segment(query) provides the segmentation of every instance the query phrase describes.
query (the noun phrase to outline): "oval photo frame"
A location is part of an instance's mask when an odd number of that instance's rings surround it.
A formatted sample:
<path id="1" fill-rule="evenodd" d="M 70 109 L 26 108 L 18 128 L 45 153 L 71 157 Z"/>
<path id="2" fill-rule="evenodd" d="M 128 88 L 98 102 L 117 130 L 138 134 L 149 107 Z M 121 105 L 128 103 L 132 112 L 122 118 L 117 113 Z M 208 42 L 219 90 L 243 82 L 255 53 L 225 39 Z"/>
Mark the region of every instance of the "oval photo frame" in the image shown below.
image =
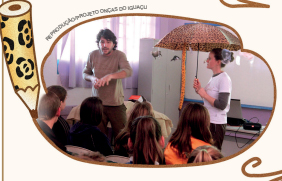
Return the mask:
<path id="1" fill-rule="evenodd" d="M 202 163 L 195 163 L 179 165 L 146 165 L 128 164 L 112 163 L 92 161 L 87 160 L 76 157 L 68 154 L 59 149 L 43 132 L 38 125 L 38 124 L 34 118 L 33 120 L 38 129 L 41 133 L 48 141 L 52 145 L 61 152 L 71 158 L 82 162 L 91 163 L 100 165 L 117 166 L 122 167 L 155 168 L 159 168 L 182 167 L 197 166 L 204 165 L 208 165 L 221 162 L 226 161 L 235 157 L 241 154 L 247 150 L 255 144 L 263 135 L 267 129 L 272 118 L 275 109 L 277 93 L 275 79 L 272 71 L 269 65 L 265 59 L 260 55 L 254 51 L 243 48 L 243 42 L 239 34 L 231 27 L 222 23 L 212 21 L 208 21 L 190 18 L 176 16 L 172 16 L 157 14 L 120 14 L 116 15 L 112 15 L 102 16 L 97 18 L 93 18 L 79 23 L 69 28 L 59 35 L 50 48 L 48 53 L 45 56 L 42 62 L 40 72 L 42 84 L 44 88 L 45 92 L 47 92 L 47 89 L 43 73 L 44 67 L 47 60 L 49 56 L 50 56 L 56 45 L 62 37 L 75 28 L 86 23 L 97 20 L 108 18 L 118 17 L 125 16 L 148 16 L 166 18 L 171 18 L 183 20 L 194 21 L 204 23 L 210 23 L 220 25 L 225 27 L 229 29 L 234 32 L 239 39 L 241 43 L 241 52 L 251 53 L 263 61 L 266 65 L 271 74 L 272 78 L 273 86 L 273 104 L 271 114 L 269 119 L 264 129 L 256 139 L 249 145 L 242 149 L 236 153 L 218 160 Z"/>

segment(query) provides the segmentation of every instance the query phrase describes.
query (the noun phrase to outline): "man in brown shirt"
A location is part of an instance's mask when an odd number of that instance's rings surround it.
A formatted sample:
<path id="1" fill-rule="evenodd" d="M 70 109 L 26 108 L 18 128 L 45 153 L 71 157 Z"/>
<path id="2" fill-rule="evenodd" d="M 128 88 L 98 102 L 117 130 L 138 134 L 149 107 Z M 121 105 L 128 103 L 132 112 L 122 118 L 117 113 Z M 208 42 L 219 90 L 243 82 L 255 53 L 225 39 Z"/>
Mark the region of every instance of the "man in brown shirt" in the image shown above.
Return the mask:
<path id="1" fill-rule="evenodd" d="M 104 112 L 106 119 L 103 120 L 98 127 L 103 132 L 107 135 L 107 124 L 109 120 L 111 124 L 113 130 L 114 138 L 124 126 L 126 122 L 126 108 L 124 105 L 124 96 L 123 92 L 122 79 L 128 77 L 132 76 L 132 69 L 130 66 L 124 53 L 116 49 L 117 45 L 116 37 L 112 31 L 108 29 L 103 29 L 98 33 L 96 42 L 99 48 L 100 49 L 90 52 L 88 58 L 87 63 L 83 71 L 83 78 L 88 81 L 91 81 L 93 85 L 92 90 L 92 96 L 97 96 L 102 100 L 104 108 Z"/>

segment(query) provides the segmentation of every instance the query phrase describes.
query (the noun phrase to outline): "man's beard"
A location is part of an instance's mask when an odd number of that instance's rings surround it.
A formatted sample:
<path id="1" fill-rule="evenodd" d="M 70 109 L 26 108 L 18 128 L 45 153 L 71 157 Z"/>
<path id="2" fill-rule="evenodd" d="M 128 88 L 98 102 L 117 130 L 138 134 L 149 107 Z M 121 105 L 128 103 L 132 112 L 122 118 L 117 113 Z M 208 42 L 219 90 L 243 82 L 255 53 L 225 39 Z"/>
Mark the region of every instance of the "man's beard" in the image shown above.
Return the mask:
<path id="1" fill-rule="evenodd" d="M 104 49 L 100 50 L 102 49 L 99 50 L 101 51 L 103 55 L 108 55 L 112 53 L 113 49 L 109 50 L 111 49 L 108 48 Z M 106 52 L 105 54 L 103 50 L 108 50 L 107 54 Z"/>

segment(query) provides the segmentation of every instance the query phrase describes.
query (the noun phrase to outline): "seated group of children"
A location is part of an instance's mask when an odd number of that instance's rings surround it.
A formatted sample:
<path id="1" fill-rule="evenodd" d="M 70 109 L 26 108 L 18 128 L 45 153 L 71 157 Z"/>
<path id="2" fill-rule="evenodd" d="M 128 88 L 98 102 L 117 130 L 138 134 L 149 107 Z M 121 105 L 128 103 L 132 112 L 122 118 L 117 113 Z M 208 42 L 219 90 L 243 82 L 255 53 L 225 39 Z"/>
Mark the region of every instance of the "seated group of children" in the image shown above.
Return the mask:
<path id="1" fill-rule="evenodd" d="M 136 102 L 125 126 L 115 138 L 114 150 L 112 149 L 107 136 L 99 130 L 98 126 L 103 118 L 103 108 L 102 101 L 97 97 L 91 97 L 87 98 L 82 102 L 80 110 L 80 121 L 75 124 L 70 128 L 68 124 L 60 115 L 60 110 L 65 109 L 66 91 L 62 86 L 52 86 L 48 88 L 48 93 L 41 98 L 38 107 L 38 118 L 37 122 L 45 134 L 62 150 L 66 151 L 66 145 L 71 145 L 81 147 L 98 153 L 92 157 L 84 156 L 80 158 L 91 160 L 105 161 L 104 156 L 113 155 L 118 155 L 130 158 L 128 164 L 183 164 L 199 162 L 205 162 L 223 158 L 223 156 L 218 149 L 212 146 L 213 140 L 209 128 L 210 121 L 209 114 L 206 108 L 199 104 L 189 104 L 185 106 L 181 114 L 176 130 L 172 135 L 167 145 L 165 147 L 165 141 L 162 135 L 161 128 L 158 122 L 154 117 L 152 105 L 148 101 Z"/>
<path id="2" fill-rule="evenodd" d="M 205 162 L 219 159 L 224 157 L 223 156 L 220 151 L 212 145 L 213 141 L 209 128 L 210 121 L 209 114 L 206 108 L 200 104 L 192 103 L 185 106 L 181 114 L 176 130 L 172 135 L 167 145 L 165 146 L 164 138 L 161 133 L 161 128 L 158 122 L 154 118 L 153 109 L 150 103 L 145 101 L 146 102 L 136 102 L 125 127 L 118 135 L 115 140 L 115 154 L 130 157 L 130 162 L 136 164 L 165 164 L 169 165 L 174 164 L 183 164 L 201 162 Z"/>

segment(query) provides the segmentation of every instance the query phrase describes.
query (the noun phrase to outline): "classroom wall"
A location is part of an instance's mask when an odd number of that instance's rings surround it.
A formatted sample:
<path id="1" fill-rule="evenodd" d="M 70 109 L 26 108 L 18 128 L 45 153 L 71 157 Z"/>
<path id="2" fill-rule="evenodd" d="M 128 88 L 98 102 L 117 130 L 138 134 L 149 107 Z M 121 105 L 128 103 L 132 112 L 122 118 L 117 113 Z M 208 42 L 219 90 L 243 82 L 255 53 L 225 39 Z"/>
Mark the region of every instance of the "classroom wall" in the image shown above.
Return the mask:
<path id="1" fill-rule="evenodd" d="M 170 18 L 157 17 L 156 20 L 156 39 L 160 39 L 162 38 L 171 31 L 179 26 L 184 25 L 186 23 L 191 23 L 194 21 L 185 20 Z"/>

